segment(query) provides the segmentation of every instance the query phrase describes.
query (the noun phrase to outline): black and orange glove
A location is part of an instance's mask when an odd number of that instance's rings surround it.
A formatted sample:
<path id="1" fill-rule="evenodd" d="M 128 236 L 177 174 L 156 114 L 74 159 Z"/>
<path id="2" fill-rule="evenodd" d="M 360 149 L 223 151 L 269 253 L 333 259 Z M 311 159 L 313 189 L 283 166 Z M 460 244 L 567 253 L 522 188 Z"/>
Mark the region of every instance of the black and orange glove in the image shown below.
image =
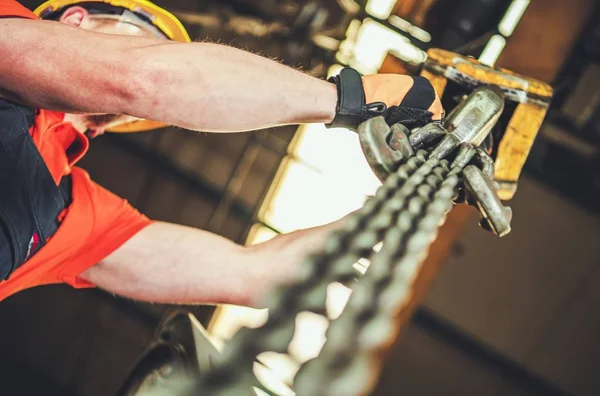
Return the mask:
<path id="1" fill-rule="evenodd" d="M 351 68 L 344 68 L 340 73 L 329 80 L 337 85 L 338 99 L 335 118 L 327 127 L 341 127 L 356 130 L 359 124 L 373 117 L 384 116 L 389 125 L 400 123 L 410 129 L 423 126 L 428 123 L 435 121 L 443 121 L 444 111 L 438 96 L 430 82 L 425 77 L 394 74 L 384 74 L 370 75 L 362 77 L 357 71 Z"/>

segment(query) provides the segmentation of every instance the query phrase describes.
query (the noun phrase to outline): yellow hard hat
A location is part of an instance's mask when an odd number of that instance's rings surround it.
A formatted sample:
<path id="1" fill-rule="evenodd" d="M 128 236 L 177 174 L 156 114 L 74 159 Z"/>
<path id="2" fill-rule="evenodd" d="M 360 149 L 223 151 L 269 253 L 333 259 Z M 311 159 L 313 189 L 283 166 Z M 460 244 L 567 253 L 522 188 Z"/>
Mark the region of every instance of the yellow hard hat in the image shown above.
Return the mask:
<path id="1" fill-rule="evenodd" d="M 76 0 L 50 0 L 37 7 L 34 11 L 35 14 L 43 19 L 47 17 L 58 10 L 68 6 L 99 3 L 123 8 L 132 12 L 137 15 L 141 16 L 166 36 L 169 40 L 184 42 L 191 42 L 191 38 L 182 24 L 173 14 L 162 8 L 147 0 L 98 0 L 94 1 Z M 146 120 L 139 120 L 108 129 L 111 132 L 118 132 L 122 133 L 135 132 L 139 132 L 164 127 L 165 125 L 156 121 Z"/>

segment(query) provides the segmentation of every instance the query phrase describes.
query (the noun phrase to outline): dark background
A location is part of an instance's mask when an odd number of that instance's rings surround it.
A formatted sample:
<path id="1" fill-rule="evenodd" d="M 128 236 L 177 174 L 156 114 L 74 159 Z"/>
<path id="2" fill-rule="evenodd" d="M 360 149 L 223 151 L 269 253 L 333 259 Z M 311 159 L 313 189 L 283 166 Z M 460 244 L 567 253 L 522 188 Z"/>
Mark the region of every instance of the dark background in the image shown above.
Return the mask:
<path id="1" fill-rule="evenodd" d="M 557 92 L 551 110 L 531 155 L 513 203 L 513 233 L 500 241 L 471 224 L 461 236 L 424 303 L 389 360 L 375 395 L 600 395 L 600 244 L 598 144 L 600 140 L 600 67 L 597 56 L 600 46 L 600 15 L 597 2 L 590 0 L 533 0 L 499 62 L 501 66 L 552 83 Z M 208 229 L 243 244 L 251 225 L 260 222 L 256 215 L 296 129 L 286 128 L 246 134 L 214 135 L 167 128 L 143 134 L 106 136 L 93 140 L 90 152 L 81 163 L 96 181 L 123 197 L 151 218 Z M 24 292 L 0 303 L 0 395 L 113 395 L 152 336 L 167 306 L 125 301 L 97 290 L 76 291 L 64 286 L 50 286 Z M 455 50 L 491 32 L 510 2 L 489 0 L 433 1 L 397 1 L 408 10 L 435 3 L 421 23 L 433 34 L 431 45 Z M 300 27 L 288 37 L 253 38 L 215 25 L 205 27 L 187 23 L 191 36 L 200 39 L 210 38 L 266 54 L 322 74 L 332 55 L 311 45 Z M 208 1 L 180 0 L 156 3 L 187 15 L 244 16 L 268 23 L 294 24 L 294 12 L 280 12 L 277 1 Z M 323 2 L 334 25 L 343 19 L 334 2 Z M 212 313 L 211 307 L 192 307 L 199 319 L 206 325 Z M 22 1 L 31 8 L 40 2 Z"/>

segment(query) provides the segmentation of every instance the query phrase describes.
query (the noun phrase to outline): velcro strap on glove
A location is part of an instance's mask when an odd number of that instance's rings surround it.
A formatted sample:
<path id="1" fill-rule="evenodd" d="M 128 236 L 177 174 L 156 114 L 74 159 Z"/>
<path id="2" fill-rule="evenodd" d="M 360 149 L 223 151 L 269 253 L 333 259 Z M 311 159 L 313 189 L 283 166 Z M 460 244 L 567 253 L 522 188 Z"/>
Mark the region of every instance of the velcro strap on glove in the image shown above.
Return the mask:
<path id="1" fill-rule="evenodd" d="M 410 130 L 423 126 L 431 122 L 433 114 L 429 111 L 417 108 L 407 107 L 401 105 L 399 106 L 391 106 L 385 115 L 385 119 L 389 126 L 398 123 L 403 125 Z"/>
<path id="2" fill-rule="evenodd" d="M 336 115 L 333 121 L 325 126 L 329 128 L 346 128 L 356 130 L 359 124 L 373 117 L 386 114 L 387 108 L 386 103 L 378 102 L 367 105 L 361 75 L 355 70 L 351 68 L 345 68 L 336 76 L 331 77 L 328 81 L 335 83 L 337 88 L 338 100 L 336 110 Z"/>
<path id="3" fill-rule="evenodd" d="M 427 110 L 434 102 L 436 97 L 434 89 L 430 82 L 425 78 L 421 76 L 412 76 L 414 82 L 412 87 L 408 92 L 402 101 L 399 106 L 391 106 L 388 110 L 385 115 L 386 122 L 390 125 L 398 123 L 402 124 L 410 130 L 414 128 L 421 127 L 428 123 L 432 122 L 433 113 Z"/>

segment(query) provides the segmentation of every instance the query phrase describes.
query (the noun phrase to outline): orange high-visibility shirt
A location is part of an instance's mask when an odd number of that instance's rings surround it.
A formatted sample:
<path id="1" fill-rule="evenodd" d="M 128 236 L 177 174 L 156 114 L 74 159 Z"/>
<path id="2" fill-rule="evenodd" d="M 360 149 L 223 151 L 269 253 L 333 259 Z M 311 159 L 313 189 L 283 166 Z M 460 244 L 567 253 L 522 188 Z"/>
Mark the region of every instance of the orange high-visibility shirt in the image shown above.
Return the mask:
<path id="1" fill-rule="evenodd" d="M 151 222 L 148 218 L 139 213 L 124 200 L 94 183 L 83 169 L 73 166 L 87 151 L 89 144 L 87 138 L 76 130 L 70 123 L 63 121 L 65 114 L 44 110 L 38 110 L 30 134 L 57 186 L 63 176 L 71 174 L 72 180 L 72 204 L 61 214 L 62 222 L 56 233 L 50 238 L 45 246 L 12 274 L 9 280 L 0 282 L 0 301 L 24 289 L 47 284 L 66 283 L 77 288 L 94 286 L 77 277 L 84 271 L 108 256 L 134 235 Z M 29 10 L 13 0 L 0 0 L 0 17 L 18 17 L 36 19 L 35 15 Z"/>
<path id="2" fill-rule="evenodd" d="M 21 17 L 31 19 L 36 19 L 36 17 L 30 10 L 26 8 L 16 1 L 12 0 L 0 0 L 0 17 Z"/>

